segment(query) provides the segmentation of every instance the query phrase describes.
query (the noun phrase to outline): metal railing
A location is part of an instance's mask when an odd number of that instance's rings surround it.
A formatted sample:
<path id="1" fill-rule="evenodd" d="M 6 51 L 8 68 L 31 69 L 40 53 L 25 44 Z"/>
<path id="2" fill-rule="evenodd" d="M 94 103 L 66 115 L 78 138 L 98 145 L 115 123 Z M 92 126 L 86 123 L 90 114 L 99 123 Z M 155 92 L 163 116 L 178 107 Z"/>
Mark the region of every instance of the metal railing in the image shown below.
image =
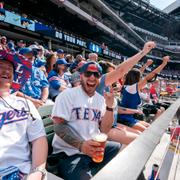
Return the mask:
<path id="1" fill-rule="evenodd" d="M 136 180 L 139 176 L 143 170 L 145 165 L 156 147 L 160 141 L 161 138 L 163 134 L 167 128 L 170 122 L 176 114 L 176 113 L 180 106 L 180 98 L 172 104 L 165 112 L 154 121 L 148 129 L 143 132 L 141 136 L 135 140 L 130 144 L 121 152 L 110 162 L 91 179 L 96 180 L 115 180 L 119 179 L 126 180 Z"/>

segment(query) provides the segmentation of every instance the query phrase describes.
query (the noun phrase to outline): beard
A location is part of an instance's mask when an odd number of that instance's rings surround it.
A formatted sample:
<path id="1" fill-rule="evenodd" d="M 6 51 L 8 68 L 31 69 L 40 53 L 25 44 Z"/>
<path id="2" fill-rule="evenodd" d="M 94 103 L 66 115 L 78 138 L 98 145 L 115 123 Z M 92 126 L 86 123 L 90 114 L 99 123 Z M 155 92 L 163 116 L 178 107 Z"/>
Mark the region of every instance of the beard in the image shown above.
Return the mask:
<path id="1" fill-rule="evenodd" d="M 81 84 L 84 91 L 85 91 L 88 96 L 93 96 L 95 93 L 96 89 L 99 84 L 99 83 L 95 82 L 91 83 L 88 83 L 88 81 L 85 81 L 81 80 Z"/>

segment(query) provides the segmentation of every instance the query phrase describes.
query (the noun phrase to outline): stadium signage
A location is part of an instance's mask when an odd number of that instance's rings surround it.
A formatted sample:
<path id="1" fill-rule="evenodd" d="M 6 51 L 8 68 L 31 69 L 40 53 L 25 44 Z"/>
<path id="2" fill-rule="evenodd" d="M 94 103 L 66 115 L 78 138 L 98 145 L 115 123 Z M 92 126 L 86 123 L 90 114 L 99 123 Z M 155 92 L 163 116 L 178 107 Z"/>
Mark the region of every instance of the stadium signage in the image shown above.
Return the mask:
<path id="1" fill-rule="evenodd" d="M 82 46 L 82 47 L 86 47 L 86 42 L 82 40 L 77 38 L 76 40 L 76 44 Z"/>
<path id="2" fill-rule="evenodd" d="M 34 31 L 38 33 L 42 33 L 42 34 L 57 38 L 64 41 L 69 42 L 76 45 L 87 48 L 88 49 L 94 52 L 101 54 L 107 55 L 107 56 L 119 59 L 122 59 L 122 56 L 115 52 L 107 50 L 103 50 L 102 47 L 92 42 L 87 42 L 79 38 L 77 38 L 73 36 L 72 35 L 61 31 L 57 31 L 51 27 L 48 26 L 38 22 L 35 22 L 29 19 L 16 14 L 8 11 L 4 9 L 0 8 L 0 21 L 2 21 L 19 27 L 30 30 L 30 31 Z"/>
<path id="3" fill-rule="evenodd" d="M 31 31 L 35 31 L 35 25 L 34 21 L 31 20 L 27 18 L 23 17 L 21 17 L 21 16 L 11 12 L 7 11 L 6 10 L 1 8 L 0 11 L 0 21 L 1 21 L 17 26 L 22 28 L 27 29 Z"/>
<path id="4" fill-rule="evenodd" d="M 105 50 L 103 50 L 103 54 L 114 58 L 119 59 L 121 60 L 122 58 L 122 56 L 117 53 L 113 51 Z"/>
<path id="5" fill-rule="evenodd" d="M 55 33 L 55 37 L 59 39 L 63 39 L 63 33 L 61 32 L 56 31 Z"/>
<path id="6" fill-rule="evenodd" d="M 71 36 L 67 34 L 64 34 L 64 40 L 71 43 L 76 44 L 76 38 Z"/>
<path id="7" fill-rule="evenodd" d="M 98 45 L 91 42 L 90 41 L 87 45 L 87 48 L 92 51 L 98 53 L 102 54 L 102 48 Z"/>
<path id="8" fill-rule="evenodd" d="M 75 44 L 79 46 L 85 47 L 86 49 L 86 42 L 80 39 L 66 33 L 56 31 L 55 33 L 55 37 L 59 39 L 63 40 L 67 42 L 69 42 L 73 44 Z"/>

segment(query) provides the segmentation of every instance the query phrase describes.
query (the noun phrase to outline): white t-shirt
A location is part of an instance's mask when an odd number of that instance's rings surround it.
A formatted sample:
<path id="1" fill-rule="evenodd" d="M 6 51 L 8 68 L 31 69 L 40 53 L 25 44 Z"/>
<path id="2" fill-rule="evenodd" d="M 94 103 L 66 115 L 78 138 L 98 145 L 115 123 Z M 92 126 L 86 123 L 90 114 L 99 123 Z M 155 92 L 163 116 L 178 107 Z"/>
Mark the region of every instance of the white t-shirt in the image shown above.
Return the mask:
<path id="1" fill-rule="evenodd" d="M 136 84 L 130 85 L 125 85 L 125 88 L 128 93 L 132 94 L 136 94 L 137 92 L 137 82 Z"/>
<path id="2" fill-rule="evenodd" d="M 31 166 L 31 158 L 29 142 L 31 142 L 36 139 L 40 137 L 45 136 L 44 126 L 41 118 L 33 103 L 28 100 L 27 101 L 23 98 L 12 95 L 8 96 L 10 97 L 5 97 L 3 101 L 0 97 L 0 120 L 4 119 L 4 124 L 0 130 L 0 169 L 6 168 L 10 166 L 15 166 L 19 168 L 21 172 L 25 173 L 29 173 Z M 36 120 L 32 121 L 27 104 L 28 102 L 31 113 Z M 13 110 L 14 108 L 20 111 Z"/>
<path id="3" fill-rule="evenodd" d="M 68 123 L 69 126 L 74 129 L 78 136 L 82 137 L 85 141 L 86 140 L 92 139 L 92 135 L 99 132 L 99 123 L 104 115 L 106 110 L 105 109 L 106 106 L 104 97 L 99 94 L 96 92 L 94 93 L 96 94 L 91 97 L 89 97 L 83 90 L 81 86 L 73 88 L 64 91 L 60 94 L 58 96 L 56 99 L 54 107 L 52 112 L 52 116 L 60 117 L 61 118 L 65 119 Z M 55 135 L 52 143 L 53 147 L 53 153 L 64 152 L 68 155 L 80 154 L 79 150 L 76 148 L 68 144 L 59 137 L 60 136 Z"/>

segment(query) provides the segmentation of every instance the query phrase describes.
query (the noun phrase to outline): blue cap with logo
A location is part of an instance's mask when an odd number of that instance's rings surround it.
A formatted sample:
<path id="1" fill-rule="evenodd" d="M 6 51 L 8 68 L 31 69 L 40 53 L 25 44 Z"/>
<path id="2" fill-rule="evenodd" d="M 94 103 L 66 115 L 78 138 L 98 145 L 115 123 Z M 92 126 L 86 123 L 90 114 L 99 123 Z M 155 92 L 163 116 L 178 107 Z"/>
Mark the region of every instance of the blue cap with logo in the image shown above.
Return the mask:
<path id="1" fill-rule="evenodd" d="M 19 54 L 23 55 L 26 54 L 33 53 L 33 50 L 31 48 L 27 47 L 23 48 L 22 47 L 19 51 Z"/>
<path id="2" fill-rule="evenodd" d="M 57 59 L 56 64 L 58 65 L 62 65 L 69 66 L 69 62 L 68 64 L 67 61 L 63 58 L 61 59 Z"/>
<path id="3" fill-rule="evenodd" d="M 64 54 L 64 50 L 62 49 L 58 49 L 57 52 L 57 54 Z"/>

